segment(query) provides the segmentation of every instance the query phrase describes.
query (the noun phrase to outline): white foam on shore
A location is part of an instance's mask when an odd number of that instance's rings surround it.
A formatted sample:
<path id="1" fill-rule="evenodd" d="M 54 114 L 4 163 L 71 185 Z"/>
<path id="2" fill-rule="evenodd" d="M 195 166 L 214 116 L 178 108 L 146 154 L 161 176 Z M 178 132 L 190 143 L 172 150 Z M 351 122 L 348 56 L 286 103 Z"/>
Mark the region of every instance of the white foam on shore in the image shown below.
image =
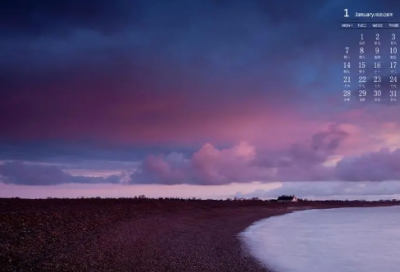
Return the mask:
<path id="1" fill-rule="evenodd" d="M 278 272 L 353 272 L 400 271 L 400 206 L 393 207 L 355 208 L 347 208 L 323 210 L 313 210 L 301 211 L 269 218 L 255 223 L 243 232 L 239 236 L 252 255 L 268 268 Z"/>

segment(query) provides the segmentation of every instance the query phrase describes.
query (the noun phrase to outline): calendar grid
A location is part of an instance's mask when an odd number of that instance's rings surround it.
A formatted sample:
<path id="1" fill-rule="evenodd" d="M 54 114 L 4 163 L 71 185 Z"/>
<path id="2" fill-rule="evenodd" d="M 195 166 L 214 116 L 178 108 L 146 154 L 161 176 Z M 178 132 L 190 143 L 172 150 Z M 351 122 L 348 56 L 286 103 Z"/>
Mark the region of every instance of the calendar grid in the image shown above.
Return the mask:
<path id="1" fill-rule="evenodd" d="M 356 30 L 353 37 L 343 49 L 343 98 L 345 102 L 355 101 L 363 103 L 367 102 L 384 103 L 392 103 L 397 102 L 398 87 L 397 84 L 399 73 L 397 69 L 398 40 L 400 27 L 400 21 L 383 19 L 387 21 L 382 21 L 382 18 L 377 17 L 376 20 L 365 20 L 365 18 L 355 18 L 361 21 L 355 21 L 354 18 L 347 21 L 340 22 L 340 28 Z M 348 10 L 345 8 L 345 18 L 349 18 Z"/>

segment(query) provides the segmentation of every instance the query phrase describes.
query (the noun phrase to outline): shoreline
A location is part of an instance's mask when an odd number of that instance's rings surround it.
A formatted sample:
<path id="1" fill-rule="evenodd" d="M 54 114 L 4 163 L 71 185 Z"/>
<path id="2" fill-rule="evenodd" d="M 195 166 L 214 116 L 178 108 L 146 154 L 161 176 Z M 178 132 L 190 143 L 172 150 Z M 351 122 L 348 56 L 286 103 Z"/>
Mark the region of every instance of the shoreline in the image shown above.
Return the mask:
<path id="1" fill-rule="evenodd" d="M 336 271 L 336 266 L 347 271 L 348 265 L 344 256 L 348 256 L 357 251 L 359 247 L 354 247 L 354 241 L 349 242 L 346 238 L 340 237 L 340 233 L 347 233 L 347 224 L 349 223 L 351 231 L 359 233 L 369 233 L 370 227 L 375 225 L 371 216 L 377 215 L 375 209 L 379 209 L 379 213 L 386 215 L 387 213 L 393 215 L 393 211 L 398 212 L 400 204 L 395 205 L 373 206 L 346 206 L 323 208 L 298 209 L 294 211 L 278 215 L 274 218 L 269 217 L 255 222 L 244 231 L 240 236 L 249 251 L 253 253 L 256 259 L 260 261 L 269 272 L 279 272 L 293 269 L 297 271 L 298 266 L 292 263 L 297 263 L 305 271 L 311 268 L 308 265 L 304 266 L 304 263 L 311 265 L 315 271 Z M 357 265 L 358 270 L 366 269 L 369 271 L 374 271 L 378 268 L 373 266 L 377 263 L 367 263 L 371 256 L 375 256 L 373 252 L 363 252 L 359 251 L 359 256 L 362 261 L 365 257 L 368 259 L 361 262 L 354 262 L 349 271 L 353 271 Z M 359 214 L 364 215 L 371 221 L 363 225 L 368 227 L 365 229 L 356 227 L 352 228 L 351 224 L 358 221 L 353 219 L 348 220 L 348 211 L 351 217 L 355 217 Z M 330 244 L 324 243 L 325 247 L 321 244 L 319 240 L 331 236 L 336 237 L 338 234 L 338 240 L 330 238 L 329 240 Z M 379 227 L 375 226 L 375 230 L 385 230 L 386 226 L 389 231 L 396 225 L 392 223 L 389 227 L 385 224 Z M 335 213 L 340 216 L 335 218 L 336 222 L 330 222 L 334 225 L 325 225 Z M 376 239 L 376 237 L 367 237 L 354 235 L 360 239 L 355 241 L 363 241 L 366 239 Z M 375 240 L 375 243 L 371 243 L 363 248 L 372 249 L 379 241 Z M 327 253 L 323 251 L 326 247 L 330 247 L 331 244 L 335 251 Z M 335 255 L 339 247 L 343 247 L 343 251 L 345 255 Z M 299 223 L 300 232 L 296 229 L 286 227 L 295 225 Z M 323 231 L 319 232 L 321 228 L 330 230 L 329 234 Z M 346 246 L 346 242 L 350 244 L 353 248 L 349 250 Z M 324 261 L 333 259 L 338 261 L 334 263 Z M 379 268 L 382 270 L 392 271 L 392 268 Z M 267 240 L 260 243 L 260 237 L 268 239 Z M 308 263 L 312 260 L 320 260 L 316 263 Z M 308 221 L 310 214 L 314 221 Z M 272 237 L 277 237 L 278 241 L 274 239 L 267 241 Z M 391 256 L 391 261 L 396 260 L 395 256 Z M 304 244 L 308 244 L 307 248 L 302 248 Z M 304 256 L 304 249 L 308 253 Z M 387 259 L 391 266 L 393 267 L 393 264 Z M 377 220 L 387 219 L 383 217 Z M 318 251 L 314 245 L 318 245 Z M 396 243 L 394 248 L 399 247 Z M 341 222 L 344 216 L 343 225 Z M 367 207 L 367 211 L 362 209 Z M 315 241 L 313 237 L 318 237 Z M 297 214 L 290 215 L 293 212 Z M 303 235 L 307 235 L 305 239 Z M 398 267 L 398 263 L 394 265 Z M 290 248 L 286 245 L 291 245 Z"/>
<path id="2" fill-rule="evenodd" d="M 116 199 L 52 199 L 46 200 L 0 199 L 0 266 L 7 271 L 156 271 L 253 271 L 273 272 L 268 270 L 252 256 L 239 238 L 240 233 L 257 221 L 270 217 L 303 210 L 316 209 L 357 207 L 378 207 L 399 205 L 399 202 L 315 202 L 281 203 L 253 200 L 237 201 L 188 200 Z"/>

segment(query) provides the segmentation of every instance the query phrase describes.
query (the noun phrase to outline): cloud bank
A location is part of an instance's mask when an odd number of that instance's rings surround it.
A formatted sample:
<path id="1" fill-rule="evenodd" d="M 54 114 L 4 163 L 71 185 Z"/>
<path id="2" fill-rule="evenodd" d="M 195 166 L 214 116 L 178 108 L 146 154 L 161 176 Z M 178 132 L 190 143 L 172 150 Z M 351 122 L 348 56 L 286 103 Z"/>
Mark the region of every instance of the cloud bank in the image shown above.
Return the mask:
<path id="1" fill-rule="evenodd" d="M 7 162 L 0 165 L 0 181 L 6 184 L 29 185 L 37 186 L 38 185 L 55 185 L 71 183 L 86 183 L 90 184 L 107 183 L 120 183 L 120 177 L 114 175 L 106 178 L 98 177 L 74 176 L 65 172 L 57 166 L 35 165 L 26 164 L 19 162 Z"/>
<path id="2" fill-rule="evenodd" d="M 68 164 L 51 164 L 25 163 L 17 161 L 6 162 L 0 165 L 0 175 L 3 182 L 8 184 L 41 185 L 50 185 L 70 183 L 92 183 L 164 184 L 169 185 L 183 184 L 202 185 L 221 185 L 234 183 L 267 182 L 312 181 L 377 181 L 400 180 L 400 149 L 382 149 L 357 155 L 339 156 L 338 151 L 351 135 L 342 125 L 332 124 L 317 132 L 308 140 L 296 142 L 285 149 L 264 149 L 243 141 L 230 147 L 218 148 L 209 143 L 205 144 L 197 151 L 190 154 L 171 152 L 167 154 L 150 154 L 141 162 L 101 162 L 90 161 L 78 163 L 79 167 Z M 85 166 L 91 168 L 91 173 L 99 173 L 99 176 L 80 176 L 79 173 L 85 173 Z"/>
<path id="3" fill-rule="evenodd" d="M 330 166 L 326 164 L 349 134 L 337 125 L 330 125 L 327 130 L 318 132 L 308 141 L 294 144 L 284 151 L 265 151 L 257 152 L 255 147 L 246 142 L 242 142 L 230 148 L 218 149 L 210 144 L 206 144 L 189 158 L 180 153 L 172 153 L 168 155 L 148 156 L 137 172 L 132 174 L 132 183 L 155 183 L 178 184 L 182 183 L 212 185 L 217 185 L 235 182 L 242 182 L 261 181 L 265 182 L 276 181 L 377 181 L 400 180 L 400 148 L 393 151 L 387 149 L 351 157 L 344 157 L 334 165 Z"/>

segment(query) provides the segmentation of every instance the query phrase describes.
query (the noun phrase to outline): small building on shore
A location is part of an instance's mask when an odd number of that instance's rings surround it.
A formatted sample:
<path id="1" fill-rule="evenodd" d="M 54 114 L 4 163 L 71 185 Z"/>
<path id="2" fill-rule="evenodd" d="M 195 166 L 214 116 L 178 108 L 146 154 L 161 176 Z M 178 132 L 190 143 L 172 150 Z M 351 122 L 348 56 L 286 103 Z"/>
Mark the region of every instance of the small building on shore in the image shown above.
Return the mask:
<path id="1" fill-rule="evenodd" d="M 278 202 L 298 202 L 298 198 L 296 196 L 292 195 L 281 195 L 283 196 L 279 196 L 277 199 Z"/>

